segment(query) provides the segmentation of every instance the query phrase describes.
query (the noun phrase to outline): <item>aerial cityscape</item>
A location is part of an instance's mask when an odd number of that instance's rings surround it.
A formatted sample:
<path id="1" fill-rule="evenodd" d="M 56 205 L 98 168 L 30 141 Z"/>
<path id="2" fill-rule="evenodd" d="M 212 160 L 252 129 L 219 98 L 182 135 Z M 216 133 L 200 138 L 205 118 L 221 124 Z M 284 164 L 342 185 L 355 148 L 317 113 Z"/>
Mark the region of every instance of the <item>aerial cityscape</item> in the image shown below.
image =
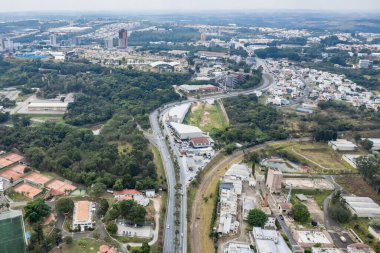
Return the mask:
<path id="1" fill-rule="evenodd" d="M 380 2 L 376 0 L 335 0 L 307 1 L 295 0 L 177 1 L 67 0 L 55 1 L 33 0 L 15 0 L 0 4 L 0 253 L 304 253 L 380 253 Z"/>

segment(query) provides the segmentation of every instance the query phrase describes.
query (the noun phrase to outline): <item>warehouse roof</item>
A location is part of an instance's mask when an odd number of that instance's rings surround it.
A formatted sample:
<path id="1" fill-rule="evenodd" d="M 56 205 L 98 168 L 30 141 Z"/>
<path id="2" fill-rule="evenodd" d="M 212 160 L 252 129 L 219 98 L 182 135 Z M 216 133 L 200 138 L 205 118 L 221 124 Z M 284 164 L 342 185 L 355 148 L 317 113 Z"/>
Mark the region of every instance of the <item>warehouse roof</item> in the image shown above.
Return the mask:
<path id="1" fill-rule="evenodd" d="M 366 197 L 356 197 L 344 196 L 343 198 L 347 204 L 358 216 L 363 217 L 367 216 L 369 217 L 376 216 L 380 216 L 380 206 L 371 199 L 372 198 Z"/>
<path id="2" fill-rule="evenodd" d="M 32 102 L 27 106 L 30 107 L 58 107 L 67 108 L 68 104 L 67 102 Z"/>
<path id="3" fill-rule="evenodd" d="M 151 67 L 156 67 L 162 65 L 168 65 L 172 67 L 179 65 L 179 63 L 177 62 L 169 62 L 159 61 L 155 61 L 157 62 L 153 62 L 149 65 L 151 65 Z"/>
<path id="4" fill-rule="evenodd" d="M 176 132 L 181 133 L 179 134 L 194 133 L 202 133 L 202 130 L 199 128 L 195 126 L 188 125 L 172 122 L 170 122 L 170 124 Z"/>

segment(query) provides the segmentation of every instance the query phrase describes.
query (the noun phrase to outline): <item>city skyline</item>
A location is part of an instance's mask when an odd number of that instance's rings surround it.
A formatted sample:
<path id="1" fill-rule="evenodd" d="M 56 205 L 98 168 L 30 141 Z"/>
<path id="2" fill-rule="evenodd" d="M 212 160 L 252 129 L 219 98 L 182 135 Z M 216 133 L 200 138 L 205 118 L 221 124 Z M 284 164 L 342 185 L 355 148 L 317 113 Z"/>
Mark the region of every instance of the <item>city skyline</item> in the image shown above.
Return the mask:
<path id="1" fill-rule="evenodd" d="M 143 0 L 126 0 L 128 1 L 116 0 L 103 1 L 97 0 L 82 0 L 79 2 L 76 0 L 64 0 L 57 2 L 56 1 L 36 0 L 31 1 L 25 0 L 15 0 L 2 3 L 2 7 L 0 12 L 15 12 L 38 11 L 134 11 L 138 10 L 155 11 L 168 11 L 172 10 L 191 11 L 214 10 L 305 10 L 328 10 L 355 11 L 369 11 L 380 10 L 380 1 L 374 0 L 365 0 L 361 1 L 353 0 L 322 0 L 318 1 L 286 0 L 282 1 L 274 0 L 261 1 L 257 0 L 250 1 L 246 0 L 227 1 L 207 0 L 209 1 L 164 0 L 159 1 Z"/>

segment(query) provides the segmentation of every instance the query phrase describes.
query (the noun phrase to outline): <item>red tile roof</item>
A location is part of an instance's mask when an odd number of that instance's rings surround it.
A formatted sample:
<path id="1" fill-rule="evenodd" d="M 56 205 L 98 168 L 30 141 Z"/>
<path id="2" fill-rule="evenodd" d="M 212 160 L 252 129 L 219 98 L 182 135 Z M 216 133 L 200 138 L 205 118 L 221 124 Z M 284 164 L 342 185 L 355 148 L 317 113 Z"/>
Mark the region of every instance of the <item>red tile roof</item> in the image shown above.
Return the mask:
<path id="1" fill-rule="evenodd" d="M 193 144 L 207 144 L 209 143 L 209 139 L 206 137 L 195 137 L 197 138 L 192 138 L 191 141 Z"/>
<path id="2" fill-rule="evenodd" d="M 113 195 L 140 195 L 143 193 L 135 189 L 124 189 L 120 191 L 115 191 L 114 190 Z"/>

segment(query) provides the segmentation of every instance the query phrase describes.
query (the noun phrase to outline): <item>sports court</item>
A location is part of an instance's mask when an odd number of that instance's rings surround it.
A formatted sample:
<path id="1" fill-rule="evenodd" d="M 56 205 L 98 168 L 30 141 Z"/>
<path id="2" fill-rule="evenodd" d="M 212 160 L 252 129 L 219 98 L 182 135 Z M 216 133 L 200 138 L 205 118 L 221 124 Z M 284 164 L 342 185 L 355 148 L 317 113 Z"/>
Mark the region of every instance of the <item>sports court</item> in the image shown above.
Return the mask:
<path id="1" fill-rule="evenodd" d="M 32 199 L 36 197 L 36 196 L 42 192 L 42 190 L 36 187 L 30 185 L 26 183 L 24 183 L 17 185 L 14 189 L 14 191 L 23 195 L 27 197 Z"/>
<path id="2" fill-rule="evenodd" d="M 0 177 L 1 177 L 9 181 L 12 179 L 14 181 L 16 181 L 22 177 L 22 174 L 16 172 L 10 168 L 9 168 L 7 169 L 6 169 L 0 172 Z"/>
<path id="3" fill-rule="evenodd" d="M 0 168 L 3 168 L 12 164 L 20 161 L 24 159 L 24 157 L 20 155 L 13 153 L 9 153 L 5 155 L 0 157 Z"/>
<path id="4" fill-rule="evenodd" d="M 17 164 L 9 168 L 10 169 L 15 172 L 19 174 L 24 174 L 24 171 L 27 166 L 22 164 Z"/>
<path id="5" fill-rule="evenodd" d="M 60 193 L 61 195 L 65 194 L 66 190 L 68 192 L 74 191 L 77 187 L 69 183 L 67 183 L 57 179 L 55 179 L 47 185 L 47 188 L 51 190 L 54 190 L 55 194 L 56 195 L 60 195 L 56 193 Z"/>
<path id="6" fill-rule="evenodd" d="M 40 185 L 44 185 L 46 183 L 51 180 L 51 178 L 43 175 L 34 171 L 23 178 L 26 178 L 24 179 L 34 184 Z"/>

